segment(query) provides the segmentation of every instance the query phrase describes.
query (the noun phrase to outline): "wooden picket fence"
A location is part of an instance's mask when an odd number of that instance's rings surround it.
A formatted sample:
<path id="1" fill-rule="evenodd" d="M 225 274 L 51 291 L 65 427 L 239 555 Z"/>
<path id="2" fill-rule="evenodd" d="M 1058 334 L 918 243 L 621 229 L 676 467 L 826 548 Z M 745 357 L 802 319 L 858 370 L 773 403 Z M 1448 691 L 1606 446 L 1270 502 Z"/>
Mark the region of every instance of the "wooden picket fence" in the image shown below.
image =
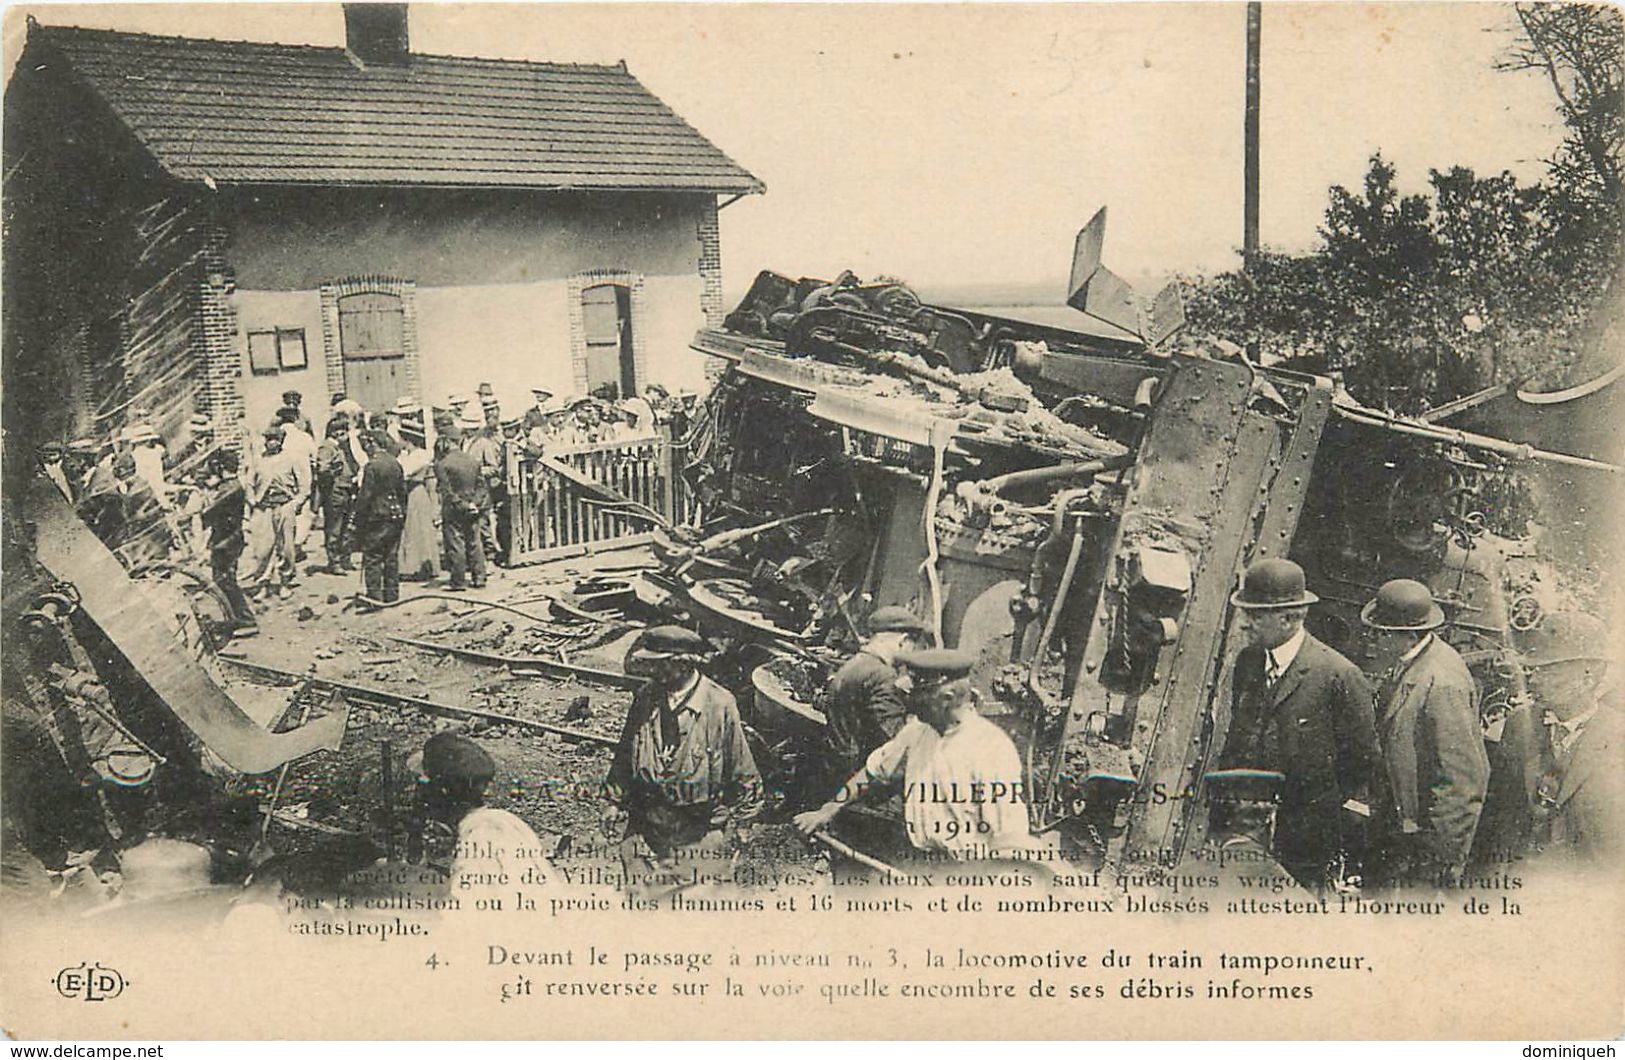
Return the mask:
<path id="1" fill-rule="evenodd" d="M 532 563 L 648 543 L 654 523 L 645 516 L 628 514 L 516 448 L 510 450 L 507 475 L 510 503 L 507 549 L 511 564 Z M 662 436 L 584 444 L 547 451 L 546 456 L 646 507 L 675 524 L 685 523 L 692 514 L 692 501 L 680 476 L 684 447 Z"/>

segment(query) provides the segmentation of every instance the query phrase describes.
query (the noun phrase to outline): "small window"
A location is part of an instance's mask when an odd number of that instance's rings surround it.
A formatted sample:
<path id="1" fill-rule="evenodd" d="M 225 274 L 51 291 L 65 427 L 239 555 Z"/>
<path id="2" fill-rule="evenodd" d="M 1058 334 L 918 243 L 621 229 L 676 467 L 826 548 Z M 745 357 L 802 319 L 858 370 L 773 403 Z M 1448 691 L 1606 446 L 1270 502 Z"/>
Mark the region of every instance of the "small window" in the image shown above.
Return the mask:
<path id="1" fill-rule="evenodd" d="M 308 367 L 308 357 L 303 329 L 277 329 L 250 332 L 248 336 L 250 367 L 253 374 L 274 374 L 281 370 L 298 370 Z"/>
<path id="2" fill-rule="evenodd" d="M 308 364 L 304 329 L 279 329 L 277 333 L 279 365 L 284 370 L 294 370 L 307 368 Z"/>

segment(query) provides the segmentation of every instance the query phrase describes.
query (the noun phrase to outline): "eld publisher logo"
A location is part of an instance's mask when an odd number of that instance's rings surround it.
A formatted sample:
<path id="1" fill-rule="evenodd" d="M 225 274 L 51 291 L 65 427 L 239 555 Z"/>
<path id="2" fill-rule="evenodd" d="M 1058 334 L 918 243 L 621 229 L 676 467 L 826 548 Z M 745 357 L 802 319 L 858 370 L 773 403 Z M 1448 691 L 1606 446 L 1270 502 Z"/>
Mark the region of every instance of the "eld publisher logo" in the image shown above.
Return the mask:
<path id="1" fill-rule="evenodd" d="M 99 963 L 89 966 L 82 962 L 79 966 L 63 968 L 53 980 L 57 992 L 65 998 L 76 998 L 89 1002 L 96 1002 L 117 998 L 125 989 L 127 982 L 118 970 L 104 967 Z"/>

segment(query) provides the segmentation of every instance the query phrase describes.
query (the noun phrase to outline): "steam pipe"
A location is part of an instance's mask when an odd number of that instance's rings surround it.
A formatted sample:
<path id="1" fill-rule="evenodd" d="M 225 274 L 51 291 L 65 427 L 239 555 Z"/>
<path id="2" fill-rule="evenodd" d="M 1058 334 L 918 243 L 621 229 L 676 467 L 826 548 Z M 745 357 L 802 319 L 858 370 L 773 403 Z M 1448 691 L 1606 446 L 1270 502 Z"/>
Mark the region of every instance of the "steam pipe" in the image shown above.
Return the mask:
<path id="1" fill-rule="evenodd" d="M 1019 487 L 1029 486 L 1127 467 L 1133 463 L 1133 454 L 1124 454 L 1117 456 L 1016 471 L 983 480 L 976 485 L 984 495 L 1003 495 L 1007 490 Z"/>

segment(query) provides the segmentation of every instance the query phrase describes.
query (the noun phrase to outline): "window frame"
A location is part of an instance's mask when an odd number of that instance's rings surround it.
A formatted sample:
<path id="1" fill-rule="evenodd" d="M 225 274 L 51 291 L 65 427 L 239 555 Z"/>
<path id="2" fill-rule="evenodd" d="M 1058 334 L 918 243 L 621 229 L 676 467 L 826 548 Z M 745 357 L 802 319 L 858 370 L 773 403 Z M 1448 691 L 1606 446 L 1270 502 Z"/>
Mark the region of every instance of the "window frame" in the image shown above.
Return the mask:
<path id="1" fill-rule="evenodd" d="M 246 332 L 245 340 L 250 372 L 253 376 L 273 376 L 285 371 L 301 371 L 309 368 L 309 351 L 305 328 L 272 327 L 250 329 Z M 298 341 L 298 348 L 303 352 L 300 363 L 291 363 L 287 352 L 295 336 Z M 256 341 L 269 338 L 270 350 L 261 350 L 263 356 L 256 358 Z"/>

